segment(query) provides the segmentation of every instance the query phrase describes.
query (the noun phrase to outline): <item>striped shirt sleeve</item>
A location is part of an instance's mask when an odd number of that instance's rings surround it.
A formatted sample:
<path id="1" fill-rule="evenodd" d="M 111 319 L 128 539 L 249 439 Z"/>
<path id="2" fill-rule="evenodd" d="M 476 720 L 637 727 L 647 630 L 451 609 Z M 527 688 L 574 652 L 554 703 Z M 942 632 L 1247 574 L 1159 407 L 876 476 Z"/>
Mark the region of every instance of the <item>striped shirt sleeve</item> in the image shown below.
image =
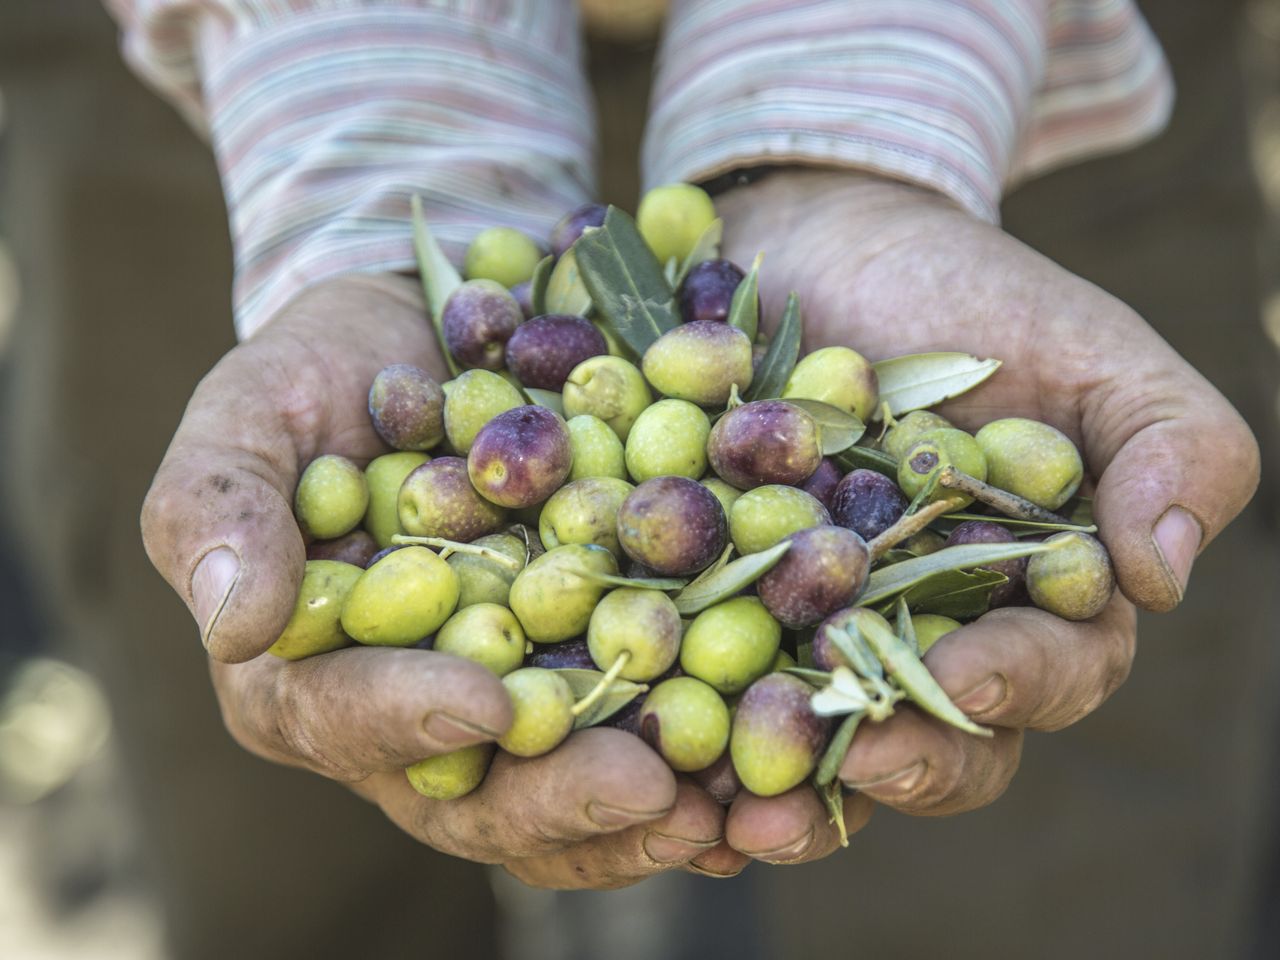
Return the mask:
<path id="1" fill-rule="evenodd" d="M 1117 149 L 1155 134 L 1165 125 L 1172 105 L 1172 84 L 1165 59 L 1132 0 L 673 0 L 661 51 L 643 157 L 646 184 L 704 180 L 740 167 L 787 163 L 866 169 L 939 190 L 985 220 L 996 221 L 1001 193 L 1016 180 L 1083 157 Z"/>
<path id="2" fill-rule="evenodd" d="M 234 299 L 238 334 L 245 338 L 307 287 L 346 273 L 413 270 L 414 260 L 409 223 L 409 198 L 419 193 L 442 247 L 457 260 L 476 231 L 495 224 L 515 227 L 541 240 L 561 214 L 593 195 L 593 109 L 581 63 L 577 10 L 570 0 L 242 0 L 109 0 L 124 29 L 124 52 L 137 71 L 174 100 L 197 127 L 206 130 L 215 149 L 228 205 L 236 262 Z"/>

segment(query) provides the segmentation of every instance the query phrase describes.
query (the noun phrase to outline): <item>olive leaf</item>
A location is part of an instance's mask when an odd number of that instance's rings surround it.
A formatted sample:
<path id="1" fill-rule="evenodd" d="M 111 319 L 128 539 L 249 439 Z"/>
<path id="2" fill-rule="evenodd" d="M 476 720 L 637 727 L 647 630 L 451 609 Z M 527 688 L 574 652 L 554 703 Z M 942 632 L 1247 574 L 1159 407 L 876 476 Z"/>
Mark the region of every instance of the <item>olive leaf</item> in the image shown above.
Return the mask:
<path id="1" fill-rule="evenodd" d="M 865 426 L 861 420 L 854 415 L 825 402 L 802 398 L 786 398 L 785 402 L 802 409 L 809 414 L 818 426 L 823 456 L 828 456 L 840 453 L 853 446 L 865 431 Z"/>
<path id="2" fill-rule="evenodd" d="M 825 627 L 825 637 L 845 658 L 853 669 L 860 675 L 868 680 L 883 680 L 884 674 L 882 666 L 874 656 L 862 637 L 856 620 L 852 620 L 847 628 L 842 629 L 832 625 Z"/>
<path id="3" fill-rule="evenodd" d="M 583 578 L 604 585 L 619 587 L 626 587 L 664 591 L 677 590 L 686 587 L 688 583 L 687 579 L 671 578 L 636 578 L 626 577 L 584 569 L 574 571 Z"/>
<path id="4" fill-rule="evenodd" d="M 524 387 L 523 391 L 532 404 L 549 409 L 563 417 L 564 411 L 562 396 L 559 392 L 536 388 Z"/>
<path id="5" fill-rule="evenodd" d="M 724 225 L 722 219 L 716 217 L 704 230 L 689 253 L 676 271 L 671 283 L 672 289 L 678 289 L 692 268 L 699 264 L 719 257 Z"/>
<path id="6" fill-rule="evenodd" d="M 1085 496 L 1077 496 L 1067 503 L 1063 509 L 1064 514 L 1074 523 L 1096 528 L 1094 525 L 1093 498 Z"/>
<path id="7" fill-rule="evenodd" d="M 899 638 L 917 657 L 921 656 L 921 651 L 912 620 L 910 608 L 904 596 L 899 596 L 896 608 L 895 624 Z"/>
<path id="8" fill-rule="evenodd" d="M 442 323 L 442 313 L 445 302 L 462 281 L 460 274 L 444 254 L 428 227 L 423 212 L 421 197 L 415 193 L 411 198 L 412 228 L 415 252 L 429 316 L 436 333 L 440 349 L 452 376 L 457 376 L 463 371 L 447 348 Z"/>
<path id="9" fill-rule="evenodd" d="M 819 762 L 814 779 L 815 784 L 819 787 L 824 787 L 834 782 L 839 769 L 848 751 L 857 728 L 865 713 L 855 712 L 847 715 L 840 725 Z"/>
<path id="10" fill-rule="evenodd" d="M 549 276 L 543 298 L 543 308 L 546 313 L 588 316 L 592 311 L 592 300 L 583 283 L 575 252 L 580 239 L 558 259 Z"/>
<path id="11" fill-rule="evenodd" d="M 882 403 L 887 403 L 891 414 L 895 416 L 914 410 L 930 407 L 960 395 L 984 382 L 1002 365 L 998 359 L 980 359 L 969 354 L 954 352 L 934 352 L 909 355 L 883 360 L 873 364 L 879 380 L 879 395 Z"/>
<path id="12" fill-rule="evenodd" d="M 936 525 L 948 532 L 960 523 L 968 521 L 982 521 L 1010 527 L 1015 535 L 1032 535 L 1044 532 L 1077 532 L 1093 534 L 1097 532 L 1097 525 L 1090 524 L 1086 525 L 1073 522 L 1065 524 L 1008 517 L 998 514 L 978 514 L 960 512 L 948 514 L 936 521 Z"/>
<path id="13" fill-rule="evenodd" d="M 880 604 L 877 611 L 887 615 L 899 602 L 904 601 L 912 612 L 936 614 L 963 621 L 978 617 L 988 610 L 991 594 L 997 587 L 1008 582 L 1008 577 L 998 572 L 981 568 L 970 571 L 954 570 L 935 573 L 899 595 L 896 599 Z"/>
<path id="14" fill-rule="evenodd" d="M 868 618 L 863 633 L 869 646 L 883 665 L 886 672 L 912 702 L 944 722 L 978 736 L 991 737 L 994 731 L 974 723 L 954 704 L 917 655 L 888 626 Z"/>
<path id="15" fill-rule="evenodd" d="M 578 730 L 599 724 L 613 715 L 641 694 L 649 689 L 647 685 L 619 679 L 613 681 L 607 691 L 586 710 L 575 717 L 573 729 Z M 558 668 L 553 671 L 566 680 L 576 702 L 593 691 L 606 674 L 600 671 L 577 668 Z"/>
<path id="16" fill-rule="evenodd" d="M 729 562 L 735 548 L 732 542 L 728 543 L 718 559 L 712 564 L 706 568 L 691 581 L 688 586 L 692 587 L 719 573 Z"/>
<path id="17" fill-rule="evenodd" d="M 663 275 L 669 285 L 674 290 L 678 289 L 677 279 L 678 281 L 679 263 L 674 256 L 667 259 L 663 267 Z"/>
<path id="18" fill-rule="evenodd" d="M 946 547 L 933 553 L 876 569 L 870 574 L 866 587 L 857 602 L 864 606 L 874 606 L 894 597 L 940 572 L 956 570 L 964 570 L 1004 560 L 1015 559 L 1057 549 L 1063 540 L 1056 543 L 968 544 Z"/>
<path id="19" fill-rule="evenodd" d="M 823 671 L 804 667 L 797 666 L 784 668 L 782 672 L 798 677 L 816 688 L 826 687 L 830 683 L 832 675 L 830 671 Z"/>
<path id="20" fill-rule="evenodd" d="M 673 598 L 677 610 L 683 615 L 695 614 L 736 594 L 772 568 L 790 548 L 790 541 L 784 541 L 764 551 L 747 555 L 729 563 L 716 573 L 697 583 L 689 585 Z"/>
<path id="21" fill-rule="evenodd" d="M 743 331 L 751 341 L 755 340 L 758 328 L 759 312 L 758 285 L 758 274 L 764 256 L 762 252 L 757 254 L 749 271 L 735 290 L 727 317 L 728 324 Z"/>
<path id="22" fill-rule="evenodd" d="M 838 666 L 832 673 L 829 684 L 813 694 L 810 700 L 811 708 L 816 715 L 825 717 L 845 715 L 851 713 L 863 713 L 871 706 L 872 700 L 853 671 L 844 666 Z"/>
<path id="23" fill-rule="evenodd" d="M 679 325 L 680 317 L 671 287 L 663 275 L 662 268 L 629 215 L 614 206 L 609 206 L 602 227 L 586 229 L 573 248 L 582 280 L 597 310 L 618 338 L 628 345 L 639 356 L 664 333 Z"/>
<path id="24" fill-rule="evenodd" d="M 885 452 L 869 447 L 854 445 L 833 456 L 835 462 L 845 473 L 858 469 L 871 469 L 896 481 L 898 469 L 897 460 Z"/>
<path id="25" fill-rule="evenodd" d="M 785 309 L 764 356 L 744 397 L 748 401 L 776 398 L 781 395 L 797 361 L 802 335 L 802 321 L 798 296 L 794 291 L 789 294 Z"/>
<path id="26" fill-rule="evenodd" d="M 554 256 L 548 255 L 540 260 L 535 267 L 530 279 L 530 302 L 533 315 L 540 316 L 549 312 L 546 307 L 547 291 L 551 275 L 556 262 Z"/>

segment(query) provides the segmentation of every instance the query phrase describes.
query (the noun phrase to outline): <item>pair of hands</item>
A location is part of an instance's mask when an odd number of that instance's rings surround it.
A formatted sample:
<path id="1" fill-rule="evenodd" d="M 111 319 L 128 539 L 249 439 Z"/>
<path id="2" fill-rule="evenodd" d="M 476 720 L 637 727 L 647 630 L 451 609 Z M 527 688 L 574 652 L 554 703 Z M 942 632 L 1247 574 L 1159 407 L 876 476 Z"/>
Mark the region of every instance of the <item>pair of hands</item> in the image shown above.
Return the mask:
<path id="1" fill-rule="evenodd" d="M 467 798 L 446 802 L 426 800 L 410 788 L 401 769 L 420 758 L 498 737 L 511 718 L 501 681 L 476 664 L 428 651 L 356 647 L 293 664 L 263 654 L 289 619 L 306 555 L 290 507 L 300 469 L 318 454 L 335 452 L 363 462 L 385 451 L 366 417 L 367 387 L 378 370 L 391 362 L 411 362 L 441 375 L 442 365 L 413 280 L 389 276 L 353 276 L 314 288 L 221 360 L 199 385 L 156 477 L 141 518 L 148 553 L 200 624 L 226 726 L 239 743 L 254 754 L 347 783 L 415 838 L 446 853 L 502 866 L 527 883 L 562 888 L 615 888 L 674 867 L 714 876 L 732 876 L 754 859 L 788 864 L 820 858 L 837 849 L 837 831 L 807 783 L 775 799 L 741 795 L 726 811 L 690 779 L 674 775 L 640 739 L 612 729 L 582 730 L 549 755 L 527 760 L 499 754 L 485 783 Z M 1135 650 L 1135 606 L 1166 611 L 1180 602 L 1195 556 L 1246 504 L 1258 481 L 1258 451 L 1251 433 L 1225 399 L 1125 305 L 933 194 L 859 173 L 781 172 L 717 200 L 726 222 L 725 256 L 743 264 L 765 249 L 764 313 L 777 317 L 789 289 L 801 293 L 809 349 L 842 342 L 873 358 L 930 350 L 960 350 L 1006 361 L 993 381 L 941 409 L 968 430 L 1001 416 L 1027 416 L 1052 422 L 1080 444 L 1096 484 L 1095 512 L 1123 592 L 1093 621 L 1072 624 L 1031 608 L 998 609 L 938 642 L 925 659 L 947 692 L 973 718 L 997 729 L 993 740 L 971 737 L 908 709 L 860 731 L 839 773 L 856 792 L 845 800 L 846 827 L 852 834 L 868 820 L 875 802 L 917 815 L 952 815 L 996 800 L 1017 769 L 1024 729 L 1057 730 L 1088 715 L 1126 678 Z"/>

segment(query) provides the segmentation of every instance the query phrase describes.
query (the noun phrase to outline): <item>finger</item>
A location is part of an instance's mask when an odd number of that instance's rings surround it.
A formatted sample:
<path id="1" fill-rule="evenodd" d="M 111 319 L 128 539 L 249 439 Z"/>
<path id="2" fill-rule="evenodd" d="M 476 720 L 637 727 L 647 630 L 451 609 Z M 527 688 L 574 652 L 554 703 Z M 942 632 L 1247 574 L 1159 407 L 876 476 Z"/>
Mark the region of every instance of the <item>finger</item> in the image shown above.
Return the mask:
<path id="1" fill-rule="evenodd" d="M 828 856 L 840 847 L 839 832 L 813 786 L 804 783 L 779 796 L 764 798 L 743 791 L 731 806 L 726 827 L 726 839 L 733 848 L 754 859 L 777 864 L 793 864 L 807 862 Z M 870 798 L 856 793 L 843 797 L 845 830 L 849 836 L 855 833 L 869 821 L 874 805 Z"/>
<path id="2" fill-rule="evenodd" d="M 519 860 L 506 865 L 509 872 L 528 885 L 557 889 L 615 889 L 633 884 L 650 876 L 687 865 L 694 858 L 708 853 L 721 844 L 724 833 L 724 812 L 722 807 L 692 782 L 681 780 L 677 783 L 675 807 L 665 816 L 645 825 L 632 827 L 615 834 L 590 839 L 551 856 Z M 737 873 L 745 863 L 745 857 L 742 863 L 728 867 Z"/>
<path id="3" fill-rule="evenodd" d="M 243 747 L 270 760 L 306 768 L 336 780 L 355 781 L 379 771 L 397 771 L 427 757 L 499 737 L 511 723 L 511 705 L 501 681 L 487 669 L 465 659 L 425 650 L 355 647 L 291 663 L 267 654 L 245 664 L 210 663 L 226 727 Z"/>
<path id="4" fill-rule="evenodd" d="M 1094 506 L 1100 533 L 1113 558 L 1120 587 L 1133 602 L 1146 609 L 1164 612 L 1181 602 L 1196 555 L 1247 505 L 1259 482 L 1260 456 L 1253 434 L 1224 397 L 1149 330 L 1149 342 L 1140 343 L 1141 352 L 1125 351 L 1117 359 L 1125 364 L 1109 381 L 1085 397 L 1083 423 L 1090 464 L 1100 476 Z"/>
<path id="5" fill-rule="evenodd" d="M 395 824 L 431 847 L 478 862 L 499 863 L 556 853 L 582 841 L 655 821 L 669 814 L 676 802 L 676 780 L 667 765 L 636 736 L 608 728 L 593 728 L 571 735 L 559 748 L 539 758 L 521 759 L 499 751 L 482 785 L 469 795 L 453 801 L 428 800 L 412 790 L 403 774 L 375 774 L 359 786 L 361 792 L 379 804 Z"/>
<path id="6" fill-rule="evenodd" d="M 841 781 L 877 801 L 905 813 L 920 815 L 946 815 L 972 810 L 991 803 L 1001 795 L 1019 766 L 1022 732 L 996 727 L 992 739 L 974 736 L 927 717 L 913 709 L 900 710 L 882 724 L 862 724 L 840 770 Z"/>
<path id="7" fill-rule="evenodd" d="M 1136 652 L 1136 613 L 1133 605 L 1117 593 L 1100 615 L 1090 621 L 1070 622 L 1034 608 L 1004 608 L 987 613 L 981 619 L 941 638 L 924 657 L 929 669 L 955 703 L 978 722 L 991 725 L 1053 731 L 1075 723 L 1099 707 L 1127 678 Z"/>

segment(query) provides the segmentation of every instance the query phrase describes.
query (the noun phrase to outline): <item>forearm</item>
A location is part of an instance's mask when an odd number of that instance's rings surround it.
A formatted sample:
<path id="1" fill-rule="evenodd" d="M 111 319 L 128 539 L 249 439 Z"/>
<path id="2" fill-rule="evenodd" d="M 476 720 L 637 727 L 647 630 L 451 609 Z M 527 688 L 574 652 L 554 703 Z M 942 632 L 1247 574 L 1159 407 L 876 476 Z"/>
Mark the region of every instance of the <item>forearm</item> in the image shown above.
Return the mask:
<path id="1" fill-rule="evenodd" d="M 591 194 L 592 110 L 581 68 L 576 12 L 571 0 L 478 0 L 441 6 L 416 1 L 279 3 L 274 0 L 226 0 L 197 7 L 168 0 L 110 0 L 125 28 L 124 50 L 136 67 L 209 131 L 222 173 L 236 256 L 236 313 L 238 333 L 244 338 L 305 289 L 342 274 L 410 270 L 414 264 L 408 212 L 411 195 L 421 193 L 437 235 L 446 248 L 458 253 L 479 228 L 505 224 L 542 237 L 561 214 Z"/>
<path id="2" fill-rule="evenodd" d="M 645 151 L 645 181 L 701 180 L 744 166 L 787 163 L 868 170 L 940 191 L 984 219 L 995 220 L 1003 188 L 1012 179 L 1082 155 L 1114 149 L 1156 132 L 1166 120 L 1173 90 L 1160 51 L 1130 0 L 831 0 L 795 5 L 776 0 L 675 0 L 662 52 Z"/>

